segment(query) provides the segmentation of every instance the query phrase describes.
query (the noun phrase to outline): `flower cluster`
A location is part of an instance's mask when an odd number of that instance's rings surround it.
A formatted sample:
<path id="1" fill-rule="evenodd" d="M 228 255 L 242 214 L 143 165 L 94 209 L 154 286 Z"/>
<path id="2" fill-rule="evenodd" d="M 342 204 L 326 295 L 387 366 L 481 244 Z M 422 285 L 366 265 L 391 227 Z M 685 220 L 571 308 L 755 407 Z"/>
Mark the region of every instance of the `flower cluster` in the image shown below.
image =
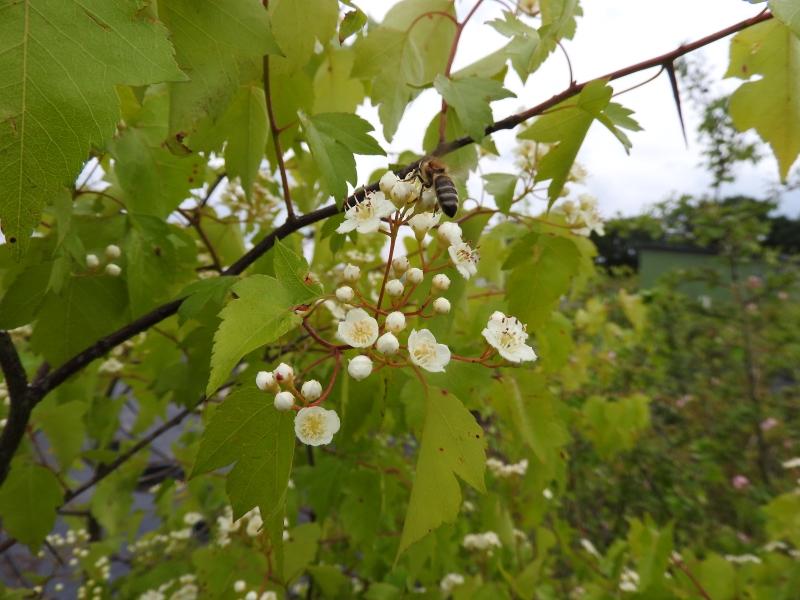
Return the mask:
<path id="1" fill-rule="evenodd" d="M 492 531 L 475 534 L 467 534 L 462 541 L 462 545 L 465 549 L 470 550 L 485 551 L 491 555 L 494 549 L 503 547 L 497 534 Z"/>
<path id="2" fill-rule="evenodd" d="M 464 576 L 458 573 L 449 573 L 440 581 L 440 589 L 443 596 L 448 597 L 452 592 L 454 588 L 464 584 L 465 580 Z"/>
<path id="3" fill-rule="evenodd" d="M 528 459 L 523 459 L 517 463 L 509 464 L 504 463 L 498 459 L 494 458 L 489 458 L 486 462 L 486 466 L 493 475 L 498 478 L 509 478 L 513 476 L 524 476 L 528 468 Z"/>
<path id="4" fill-rule="evenodd" d="M 624 592 L 634 592 L 638 591 L 639 587 L 640 578 L 637 572 L 625 566 L 620 574 L 619 589 Z"/>
<path id="5" fill-rule="evenodd" d="M 265 591 L 259 594 L 258 590 L 252 589 L 244 593 L 243 600 L 277 600 L 277 594 L 273 591 Z M 243 580 L 237 580 L 233 585 L 234 592 L 241 593 L 247 589 L 247 583 Z"/>
<path id="6" fill-rule="evenodd" d="M 119 276 L 121 273 L 121 267 L 113 261 L 119 258 L 122 253 L 120 247 L 114 244 L 111 244 L 105 247 L 104 253 L 106 258 L 109 262 L 105 266 L 104 270 L 106 274 L 115 277 Z M 87 268 L 93 271 L 99 268 L 101 261 L 99 257 L 95 254 L 86 254 L 85 261 Z"/>
<path id="7" fill-rule="evenodd" d="M 588 195 L 582 195 L 578 203 L 571 201 L 566 201 L 562 203 L 560 207 L 565 216 L 567 223 L 573 227 L 573 232 L 578 235 L 589 236 L 593 231 L 601 236 L 604 235 L 604 222 L 598 210 L 596 198 Z"/>

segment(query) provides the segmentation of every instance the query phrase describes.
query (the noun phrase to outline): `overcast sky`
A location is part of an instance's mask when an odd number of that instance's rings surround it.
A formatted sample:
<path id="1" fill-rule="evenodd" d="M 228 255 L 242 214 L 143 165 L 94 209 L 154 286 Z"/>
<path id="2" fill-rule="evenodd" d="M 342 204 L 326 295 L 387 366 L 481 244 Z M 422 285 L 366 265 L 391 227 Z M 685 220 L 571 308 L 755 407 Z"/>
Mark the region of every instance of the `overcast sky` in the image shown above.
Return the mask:
<path id="1" fill-rule="evenodd" d="M 578 158 L 590 175 L 586 183 L 589 192 L 598 196 L 603 214 L 610 215 L 618 211 L 629 214 L 638 212 L 641 207 L 680 193 L 701 194 L 708 191 L 710 178 L 700 167 L 700 149 L 693 136 L 699 116 L 686 97 L 683 103 L 689 141 L 688 149 L 684 144 L 668 79 L 664 74 L 656 81 L 619 97 L 618 101 L 632 110 L 644 131 L 632 134 L 633 147 L 630 157 L 604 127 L 597 125 L 592 127 Z M 575 40 L 565 42 L 576 80 L 583 81 L 665 52 L 758 13 L 764 7 L 738 0 L 583 0 L 584 15 L 579 21 Z M 505 84 L 518 96 L 493 103 L 495 118 L 500 118 L 548 98 L 568 86 L 569 78 L 564 56 L 557 52 L 523 85 L 512 71 Z M 483 23 L 500 15 L 502 4 L 489 0 L 482 5 L 464 31 L 454 66 L 454 71 L 487 54 L 506 40 Z M 439 97 L 432 89 L 421 94 L 408 110 L 392 143 L 385 147 L 394 152 L 409 149 L 421 152 L 422 131 L 439 107 Z M 741 167 L 736 183 L 724 188 L 724 193 L 741 193 L 761 197 L 778 182 L 775 158 L 769 155 L 758 167 Z M 720 91 L 735 89 L 739 80 L 721 80 L 726 70 L 730 37 L 693 54 L 701 55 L 714 80 L 718 81 Z M 500 132 L 494 136 L 502 156 L 489 171 L 512 171 L 514 132 Z M 780 211 L 796 217 L 800 211 L 800 193 L 783 194 Z M 373 2 L 358 4 L 379 21 L 394 2 Z M 655 74 L 654 70 L 637 74 L 613 83 L 616 90 L 626 88 Z M 381 163 L 378 159 L 359 159 L 359 175 L 362 182 Z M 367 107 L 358 112 L 375 123 L 379 139 L 383 142 L 376 112 Z M 460 19 L 470 10 L 475 0 L 456 0 Z"/>

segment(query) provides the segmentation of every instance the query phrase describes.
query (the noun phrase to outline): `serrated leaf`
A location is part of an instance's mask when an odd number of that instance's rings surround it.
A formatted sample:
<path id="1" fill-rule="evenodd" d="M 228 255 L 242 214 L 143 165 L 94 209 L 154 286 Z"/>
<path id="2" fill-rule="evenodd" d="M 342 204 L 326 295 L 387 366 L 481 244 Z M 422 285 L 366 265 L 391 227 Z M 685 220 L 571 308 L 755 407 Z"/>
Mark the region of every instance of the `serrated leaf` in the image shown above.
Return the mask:
<path id="1" fill-rule="evenodd" d="M 303 257 L 298 255 L 288 246 L 277 239 L 274 248 L 274 262 L 275 274 L 277 278 L 290 294 L 292 301 L 296 304 L 307 303 L 322 294 L 322 286 L 311 278 L 308 264 Z"/>
<path id="2" fill-rule="evenodd" d="M 540 40 L 529 66 L 530 72 L 536 71 L 555 49 L 559 40 L 573 38 L 577 28 L 577 17 L 583 14 L 578 0 L 540 0 L 542 24 L 538 31 Z"/>
<path id="3" fill-rule="evenodd" d="M 57 404 L 54 400 L 54 396 L 48 396 L 45 401 L 36 406 L 32 418 L 33 422 L 42 428 L 63 471 L 71 466 L 72 462 L 80 453 L 85 434 L 85 426 L 82 418 L 88 407 L 86 403 L 81 401 L 73 401 Z"/>
<path id="4" fill-rule="evenodd" d="M 346 12 L 339 26 L 339 32 L 338 37 L 340 45 L 351 36 L 363 28 L 367 23 L 367 17 L 365 13 L 356 7 L 356 9 Z"/>
<path id="5" fill-rule="evenodd" d="M 200 314 L 208 304 L 217 305 L 221 307 L 230 288 L 237 280 L 232 277 L 216 277 L 208 279 L 198 280 L 185 287 L 177 296 L 185 298 L 178 310 L 178 314 L 184 319 L 193 318 Z"/>
<path id="6" fill-rule="evenodd" d="M 53 262 L 45 262 L 30 266 L 19 274 L 8 286 L 0 301 L 0 329 L 12 329 L 31 322 L 41 306 L 47 292 L 53 266 Z"/>
<path id="7" fill-rule="evenodd" d="M 5 530 L 12 536 L 34 549 L 38 547 L 55 524 L 57 507 L 63 503 L 63 492 L 55 476 L 46 468 L 19 458 L 13 461 L 9 475 L 0 490 L 0 515 Z"/>
<path id="8" fill-rule="evenodd" d="M 457 476 L 479 492 L 485 492 L 484 478 L 486 442 L 482 430 L 472 415 L 453 394 L 441 389 L 431 388 L 426 401 L 426 417 L 411 495 L 398 550 L 398 556 L 412 544 L 421 539 L 446 522 L 453 522 L 460 509 L 462 498 Z"/>
<path id="9" fill-rule="evenodd" d="M 113 134 L 120 115 L 119 101 L 115 88 L 118 84 L 143 85 L 155 82 L 186 79 L 175 63 L 165 30 L 154 17 L 151 10 L 136 0 L 109 2 L 98 0 L 51 2 L 43 0 L 28 0 L 24 2 L 3 1 L 0 23 L 0 73 L 4 74 L 0 94 L 0 166 L 0 220 L 7 242 L 14 244 L 17 258 L 26 250 L 30 230 L 38 223 L 43 204 L 72 183 L 93 145 L 99 147 Z"/>
<path id="10" fill-rule="evenodd" d="M 539 33 L 532 27 L 523 22 L 520 18 L 510 12 L 504 12 L 504 20 L 496 19 L 487 23 L 502 35 L 512 39 L 502 50 L 502 55 L 509 58 L 515 71 L 524 83 L 529 75 L 535 68 L 539 56 L 536 52 L 540 42 Z"/>
<path id="11" fill-rule="evenodd" d="M 741 131 L 754 128 L 761 138 L 770 145 L 777 159 L 781 178 L 785 180 L 800 151 L 800 38 L 788 27 L 778 20 L 774 19 L 749 28 L 737 34 L 731 42 L 730 63 L 726 75 L 747 79 L 757 75 L 761 77 L 757 80 L 744 83 L 732 94 L 730 101 L 730 113 L 735 126 Z"/>
<path id="12" fill-rule="evenodd" d="M 534 331 L 548 320 L 559 300 L 569 289 L 571 282 L 579 270 L 579 251 L 571 240 L 562 236 L 530 234 L 517 242 L 512 248 L 509 258 L 504 265 L 504 269 L 513 268 L 507 280 L 507 293 L 509 312 L 527 324 Z"/>
<path id="13" fill-rule="evenodd" d="M 222 321 L 215 334 L 210 376 L 206 393 L 211 394 L 222 385 L 239 360 L 248 353 L 278 338 L 300 324 L 301 320 L 293 310 L 296 304 L 293 300 L 290 292 L 275 278 L 264 275 L 253 275 L 235 283 L 231 289 L 237 297 L 226 305 L 220 313 Z"/>
<path id="14" fill-rule="evenodd" d="M 322 175 L 323 185 L 334 198 L 343 199 L 347 194 L 346 181 L 355 186 L 357 179 L 354 154 L 386 155 L 375 139 L 367 134 L 374 129 L 368 122 L 354 114 L 340 113 L 325 113 L 313 116 L 299 115 L 306 133 L 308 145 Z"/>
<path id="15" fill-rule="evenodd" d="M 271 396 L 253 387 L 246 387 L 235 391 L 228 396 L 216 411 L 204 431 L 192 471 L 192 477 L 233 464 L 233 468 L 227 475 L 226 490 L 236 519 L 257 505 L 266 524 L 278 513 L 283 511 L 283 505 L 293 459 L 294 447 L 293 412 L 282 412 L 274 408 Z"/>
<path id="16" fill-rule="evenodd" d="M 518 178 L 516 175 L 503 173 L 494 173 L 481 176 L 485 182 L 485 190 L 494 197 L 496 205 L 504 214 L 508 214 L 511 207 L 515 189 Z"/>
<path id="17" fill-rule="evenodd" d="M 264 155 L 269 129 L 265 98 L 263 87 L 256 85 L 242 87 L 226 113 L 226 125 L 229 133 L 224 155 L 228 177 L 239 177 L 244 190 L 249 199 Z"/>
<path id="18" fill-rule="evenodd" d="M 609 459 L 620 452 L 632 449 L 638 436 L 650 425 L 649 398 L 641 394 L 635 394 L 630 396 L 619 398 L 615 401 L 609 401 L 597 396 L 590 397 L 583 406 L 582 413 L 585 434 L 593 443 L 599 455 L 605 459 Z"/>
<path id="19" fill-rule="evenodd" d="M 262 59 L 265 54 L 279 55 L 281 51 L 274 38 L 267 13 L 259 0 L 210 0 L 202 2 L 191 0 L 159 0 L 159 14 L 170 30 L 178 63 L 190 77 L 189 81 L 172 84 L 170 88 L 170 131 L 183 137 L 191 133 L 199 120 L 206 118 L 216 119 L 222 115 L 239 86 L 260 78 L 262 69 Z"/>
<path id="20" fill-rule="evenodd" d="M 541 160 L 535 178 L 535 182 L 551 180 L 548 188 L 549 208 L 560 195 L 579 150 L 593 121 L 600 118 L 608 106 L 612 93 L 612 88 L 602 81 L 593 81 L 585 86 L 577 97 L 565 101 L 537 119 L 529 128 L 518 135 L 519 139 L 528 139 L 554 145 Z M 605 123 L 607 127 L 612 116 L 608 116 Z"/>
<path id="21" fill-rule="evenodd" d="M 444 99 L 458 114 L 461 122 L 468 135 L 476 141 L 482 140 L 485 135 L 484 129 L 493 121 L 490 101 L 516 96 L 503 87 L 502 83 L 492 79 L 473 77 L 458 80 L 450 79 L 439 74 L 434 81 L 434 86 Z"/>

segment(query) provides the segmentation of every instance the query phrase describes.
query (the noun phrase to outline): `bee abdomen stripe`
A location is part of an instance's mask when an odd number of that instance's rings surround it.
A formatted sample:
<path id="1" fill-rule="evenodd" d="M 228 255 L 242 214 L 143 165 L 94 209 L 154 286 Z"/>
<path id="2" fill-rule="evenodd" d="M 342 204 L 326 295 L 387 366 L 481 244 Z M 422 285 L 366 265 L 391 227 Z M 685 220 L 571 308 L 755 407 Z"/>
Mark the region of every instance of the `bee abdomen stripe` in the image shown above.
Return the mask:
<path id="1" fill-rule="evenodd" d="M 438 178 L 435 183 L 435 189 L 437 196 L 441 199 L 452 196 L 457 203 L 458 198 L 456 189 L 454 185 L 451 181 Z"/>

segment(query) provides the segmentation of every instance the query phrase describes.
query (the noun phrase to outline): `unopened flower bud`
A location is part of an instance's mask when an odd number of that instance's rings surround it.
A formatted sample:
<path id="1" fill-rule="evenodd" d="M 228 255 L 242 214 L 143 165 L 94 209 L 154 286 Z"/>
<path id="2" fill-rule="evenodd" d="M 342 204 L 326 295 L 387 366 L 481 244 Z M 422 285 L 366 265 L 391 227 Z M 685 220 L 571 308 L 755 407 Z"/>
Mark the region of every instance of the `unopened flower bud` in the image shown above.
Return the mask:
<path id="1" fill-rule="evenodd" d="M 395 311 L 387 315 L 385 322 L 385 326 L 387 330 L 394 333 L 398 333 L 404 329 L 406 325 L 406 321 L 405 316 L 402 312 Z"/>
<path id="2" fill-rule="evenodd" d="M 424 272 L 420 269 L 415 267 L 408 270 L 406 276 L 406 280 L 410 283 L 415 285 L 421 283 L 424 277 Z"/>
<path id="3" fill-rule="evenodd" d="M 439 226 L 438 231 L 439 238 L 451 245 L 459 244 L 462 240 L 462 231 L 459 225 L 453 222 L 445 222 Z"/>
<path id="4" fill-rule="evenodd" d="M 256 376 L 256 385 L 260 390 L 265 391 L 269 390 L 274 388 L 276 383 L 275 378 L 272 372 L 264 371 L 259 371 Z"/>
<path id="5" fill-rule="evenodd" d="M 440 297 L 435 299 L 433 303 L 433 308 L 436 313 L 442 314 L 446 314 L 450 312 L 451 306 L 450 301 L 446 298 Z"/>
<path id="6" fill-rule="evenodd" d="M 381 178 L 379 182 L 379 186 L 381 190 L 387 197 L 391 195 L 393 190 L 395 186 L 399 181 L 399 180 L 395 173 L 391 171 L 387 171 Z"/>
<path id="7" fill-rule="evenodd" d="M 433 288 L 439 291 L 446 291 L 449 287 L 451 282 L 448 276 L 440 273 L 434 276 L 432 280 L 432 284 Z"/>
<path id="8" fill-rule="evenodd" d="M 277 393 L 274 399 L 274 406 L 276 410 L 284 412 L 290 410 L 294 404 L 294 397 L 292 393 L 288 391 L 282 391 Z"/>
<path id="9" fill-rule="evenodd" d="M 313 401 L 317 399 L 321 396 L 322 392 L 322 386 L 320 382 L 316 380 L 307 380 L 303 385 L 301 389 L 301 394 L 305 400 L 309 401 Z"/>
<path id="10" fill-rule="evenodd" d="M 280 363 L 274 371 L 274 375 L 278 382 L 292 381 L 294 377 L 294 373 L 293 368 L 285 363 Z"/>
<path id="11" fill-rule="evenodd" d="M 105 254 L 107 258 L 113 260 L 121 256 L 121 251 L 120 247 L 114 244 L 109 244 L 105 249 Z"/>
<path id="12" fill-rule="evenodd" d="M 392 262 L 392 267 L 397 275 L 401 275 L 409 269 L 410 265 L 408 258 L 404 256 L 394 258 Z"/>
<path id="13" fill-rule="evenodd" d="M 429 188 L 422 191 L 420 199 L 420 209 L 426 211 L 432 211 L 437 206 L 438 202 L 436 194 L 433 189 Z"/>
<path id="14" fill-rule="evenodd" d="M 387 332 L 378 338 L 376 344 L 376 348 L 379 353 L 387 355 L 393 355 L 399 350 L 399 342 L 396 336 L 392 332 Z"/>
<path id="15" fill-rule="evenodd" d="M 113 263 L 109 263 L 105 268 L 105 273 L 110 276 L 115 277 L 119 276 L 122 270 L 121 267 Z"/>
<path id="16" fill-rule="evenodd" d="M 372 360 L 367 356 L 363 355 L 359 355 L 350 360 L 348 364 L 348 371 L 349 375 L 358 381 L 363 380 L 371 374 L 373 366 Z"/>
<path id="17" fill-rule="evenodd" d="M 237 592 L 243 592 L 246 588 L 246 582 L 243 580 L 237 580 L 234 584 L 234 591 Z"/>
<path id="18" fill-rule="evenodd" d="M 386 282 L 386 293 L 390 296 L 394 297 L 399 296 L 403 293 L 404 289 L 403 283 L 399 279 L 394 279 Z"/>
<path id="19" fill-rule="evenodd" d="M 351 283 L 355 283 L 359 280 L 361 272 L 359 267 L 351 264 L 347 264 L 344 269 L 342 275 L 344 280 Z"/>
<path id="20" fill-rule="evenodd" d="M 337 299 L 341 302 L 348 302 L 352 300 L 354 296 L 354 290 L 349 286 L 342 286 L 337 288 L 335 294 Z"/>
<path id="21" fill-rule="evenodd" d="M 99 265 L 99 258 L 94 254 L 86 254 L 86 264 L 89 269 L 96 269 Z"/>

